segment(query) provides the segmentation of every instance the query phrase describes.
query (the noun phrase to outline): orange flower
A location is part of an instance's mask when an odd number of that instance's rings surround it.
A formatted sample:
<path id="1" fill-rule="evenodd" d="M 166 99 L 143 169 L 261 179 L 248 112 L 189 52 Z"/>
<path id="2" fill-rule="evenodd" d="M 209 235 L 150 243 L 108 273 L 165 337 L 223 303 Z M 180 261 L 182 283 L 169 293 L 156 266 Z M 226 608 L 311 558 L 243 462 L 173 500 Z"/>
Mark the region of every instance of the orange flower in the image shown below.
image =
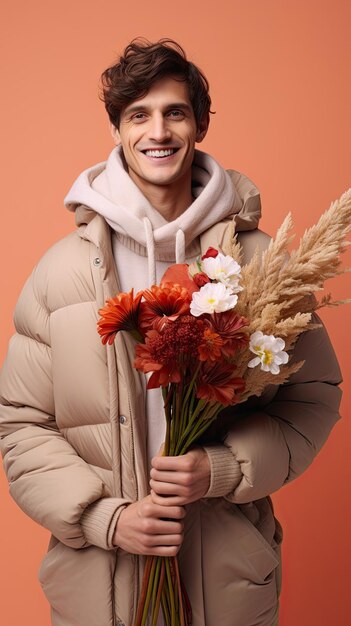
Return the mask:
<path id="1" fill-rule="evenodd" d="M 203 337 L 203 341 L 199 347 L 199 357 L 200 361 L 210 361 L 214 362 L 220 360 L 222 357 L 222 352 L 223 340 L 218 333 L 214 332 L 210 329 L 206 329 Z"/>
<path id="2" fill-rule="evenodd" d="M 145 332 L 152 328 L 156 328 L 160 330 L 165 322 L 170 321 L 174 321 L 181 315 L 189 313 L 190 307 L 191 297 L 187 289 L 178 284 L 164 283 L 160 286 L 153 285 L 150 290 L 145 290 L 143 294 L 145 301 L 141 304 L 140 311 L 140 328 Z"/>
<path id="3" fill-rule="evenodd" d="M 189 266 L 186 264 L 176 264 L 170 266 L 165 272 L 161 280 L 161 287 L 165 283 L 170 282 L 174 284 L 178 284 L 187 289 L 190 295 L 195 291 L 199 290 L 198 286 L 195 283 L 189 273 Z"/>
<path id="4" fill-rule="evenodd" d="M 232 405 L 238 402 L 240 398 L 239 394 L 243 392 L 245 388 L 245 381 L 241 378 L 235 376 L 233 365 L 226 363 L 219 363 L 211 364 L 206 361 L 203 365 L 199 376 L 196 394 L 198 398 L 202 398 L 209 401 L 219 402 L 224 406 Z"/>
<path id="5" fill-rule="evenodd" d="M 128 293 L 121 293 L 107 301 L 105 306 L 98 311 L 101 317 L 98 321 L 98 332 L 102 338 L 102 342 L 105 346 L 106 343 L 113 344 L 116 335 L 119 331 L 124 330 L 130 332 L 137 340 L 141 341 L 142 337 L 140 333 L 138 321 L 140 304 L 142 292 L 139 292 L 134 298 L 133 289 Z"/>
<path id="6" fill-rule="evenodd" d="M 248 335 L 242 329 L 249 324 L 248 319 L 238 315 L 231 310 L 220 313 L 215 313 L 208 317 L 214 332 L 219 334 L 223 341 L 222 354 L 227 357 L 233 356 L 237 349 L 247 345 L 249 340 Z"/>

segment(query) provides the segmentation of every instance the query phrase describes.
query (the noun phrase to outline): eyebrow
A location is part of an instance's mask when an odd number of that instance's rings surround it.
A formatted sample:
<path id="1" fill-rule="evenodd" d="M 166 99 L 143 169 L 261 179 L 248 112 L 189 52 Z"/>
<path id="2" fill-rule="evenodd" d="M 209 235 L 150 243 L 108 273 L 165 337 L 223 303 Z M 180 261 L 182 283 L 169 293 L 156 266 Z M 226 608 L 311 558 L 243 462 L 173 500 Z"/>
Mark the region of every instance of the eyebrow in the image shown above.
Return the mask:
<path id="1" fill-rule="evenodd" d="M 168 110 L 177 108 L 180 109 L 180 108 L 186 110 L 190 112 L 192 111 L 192 107 L 186 103 L 184 102 L 175 102 L 165 106 L 163 110 Z M 129 106 L 125 109 L 123 115 L 127 115 L 134 112 L 142 110 L 150 110 L 151 107 L 147 105 L 137 104 Z"/>

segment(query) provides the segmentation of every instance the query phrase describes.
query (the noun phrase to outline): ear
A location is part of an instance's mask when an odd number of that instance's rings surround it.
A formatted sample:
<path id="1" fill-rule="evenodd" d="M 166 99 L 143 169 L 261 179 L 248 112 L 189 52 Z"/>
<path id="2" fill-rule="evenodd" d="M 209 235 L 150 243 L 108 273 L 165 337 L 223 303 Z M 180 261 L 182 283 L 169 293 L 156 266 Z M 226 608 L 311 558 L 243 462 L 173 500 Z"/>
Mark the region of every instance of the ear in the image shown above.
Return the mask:
<path id="1" fill-rule="evenodd" d="M 117 146 L 118 145 L 119 145 L 121 141 L 119 132 L 116 126 L 115 127 L 111 121 L 109 124 L 111 134 Z"/>
<path id="2" fill-rule="evenodd" d="M 202 119 L 198 127 L 195 140 L 199 144 L 205 137 L 206 136 L 209 124 L 209 117 L 207 116 Z"/>

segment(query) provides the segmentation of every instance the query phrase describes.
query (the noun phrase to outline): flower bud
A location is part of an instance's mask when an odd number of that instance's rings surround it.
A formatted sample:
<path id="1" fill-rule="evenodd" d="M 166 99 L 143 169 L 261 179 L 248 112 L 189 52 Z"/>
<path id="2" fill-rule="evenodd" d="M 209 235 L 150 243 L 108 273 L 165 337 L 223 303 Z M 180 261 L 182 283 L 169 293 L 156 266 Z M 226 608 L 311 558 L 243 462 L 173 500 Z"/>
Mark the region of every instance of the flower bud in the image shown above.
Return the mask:
<path id="1" fill-rule="evenodd" d="M 206 258 L 213 257 L 211 258 L 216 258 L 218 254 L 218 250 L 212 247 L 209 247 L 206 252 L 201 258 L 203 260 Z"/>
<path id="2" fill-rule="evenodd" d="M 199 272 L 194 275 L 193 276 L 192 278 L 196 285 L 200 288 L 206 284 L 210 282 L 211 282 L 209 277 L 204 273 L 203 272 Z"/>

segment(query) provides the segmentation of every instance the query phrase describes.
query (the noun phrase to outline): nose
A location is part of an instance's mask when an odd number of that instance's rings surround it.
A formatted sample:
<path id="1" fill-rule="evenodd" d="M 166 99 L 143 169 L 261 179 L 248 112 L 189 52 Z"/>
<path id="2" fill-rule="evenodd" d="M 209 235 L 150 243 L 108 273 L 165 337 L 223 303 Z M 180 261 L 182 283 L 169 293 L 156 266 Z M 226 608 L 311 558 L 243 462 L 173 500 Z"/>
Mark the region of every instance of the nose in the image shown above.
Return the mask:
<path id="1" fill-rule="evenodd" d="M 149 138 L 157 142 L 163 142 L 169 140 L 171 136 L 171 132 L 167 124 L 167 120 L 161 112 L 157 112 L 152 116 L 150 120 L 149 133 Z"/>

